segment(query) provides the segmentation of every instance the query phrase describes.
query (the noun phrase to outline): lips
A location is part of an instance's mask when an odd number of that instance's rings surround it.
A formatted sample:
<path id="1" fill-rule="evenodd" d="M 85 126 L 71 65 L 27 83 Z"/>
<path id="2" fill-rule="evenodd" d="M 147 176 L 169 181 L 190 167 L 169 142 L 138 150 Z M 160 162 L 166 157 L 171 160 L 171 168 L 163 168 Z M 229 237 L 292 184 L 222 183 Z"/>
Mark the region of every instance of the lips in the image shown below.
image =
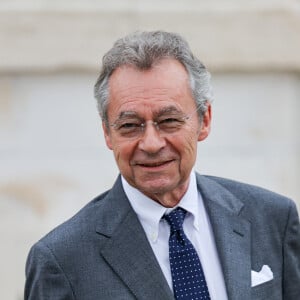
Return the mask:
<path id="1" fill-rule="evenodd" d="M 166 161 L 149 162 L 137 162 L 133 164 L 135 165 L 148 168 L 153 168 L 163 166 L 173 161 L 174 160 L 168 160 Z"/>

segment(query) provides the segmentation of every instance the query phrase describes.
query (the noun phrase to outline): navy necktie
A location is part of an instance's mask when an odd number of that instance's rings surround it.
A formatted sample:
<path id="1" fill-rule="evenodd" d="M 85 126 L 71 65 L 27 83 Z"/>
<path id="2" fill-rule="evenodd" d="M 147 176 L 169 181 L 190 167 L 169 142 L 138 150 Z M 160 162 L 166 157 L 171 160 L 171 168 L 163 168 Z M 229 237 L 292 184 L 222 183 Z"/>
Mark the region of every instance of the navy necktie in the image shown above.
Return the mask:
<path id="1" fill-rule="evenodd" d="M 192 244 L 188 239 L 183 230 L 183 223 L 186 213 L 184 209 L 178 207 L 169 214 L 164 216 L 164 219 L 169 223 L 170 227 L 169 250 L 169 258 L 170 262 L 172 279 L 174 294 L 176 299 L 188 300 L 195 299 L 202 300 L 210 298 L 205 278 L 199 258 Z"/>

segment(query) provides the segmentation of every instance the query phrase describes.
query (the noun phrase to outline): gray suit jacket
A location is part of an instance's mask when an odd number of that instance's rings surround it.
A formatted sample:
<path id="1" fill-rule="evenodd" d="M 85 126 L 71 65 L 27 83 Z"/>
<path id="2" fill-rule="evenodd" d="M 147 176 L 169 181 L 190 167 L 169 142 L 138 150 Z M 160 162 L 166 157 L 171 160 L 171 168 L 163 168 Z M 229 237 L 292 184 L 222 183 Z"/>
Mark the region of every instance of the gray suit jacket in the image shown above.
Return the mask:
<path id="1" fill-rule="evenodd" d="M 174 299 L 140 223 L 123 190 L 119 177 L 113 188 L 91 202 L 72 218 L 55 229 L 33 246 L 28 257 L 26 268 L 26 276 L 25 299 L 35 300 L 56 299 L 98 300 L 103 299 Z M 198 188 L 202 194 L 207 212 L 210 218 L 223 271 L 229 300 L 271 299 L 300 300 L 300 225 L 295 205 L 291 200 L 260 188 L 224 179 L 197 175 Z M 274 275 L 273 280 L 251 288 L 251 270 L 260 271 L 263 265 L 269 265 Z"/>

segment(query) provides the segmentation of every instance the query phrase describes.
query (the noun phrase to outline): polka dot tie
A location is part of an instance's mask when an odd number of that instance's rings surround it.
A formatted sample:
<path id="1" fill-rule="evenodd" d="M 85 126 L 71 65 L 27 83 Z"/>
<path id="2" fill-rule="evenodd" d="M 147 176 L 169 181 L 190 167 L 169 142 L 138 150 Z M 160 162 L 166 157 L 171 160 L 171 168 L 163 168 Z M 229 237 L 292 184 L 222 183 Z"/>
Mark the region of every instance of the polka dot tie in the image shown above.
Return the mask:
<path id="1" fill-rule="evenodd" d="M 169 256 L 175 299 L 202 300 L 210 298 L 205 278 L 200 261 L 195 249 L 183 231 L 183 223 L 186 213 L 185 209 L 178 208 L 163 217 L 170 225 L 169 252 Z"/>

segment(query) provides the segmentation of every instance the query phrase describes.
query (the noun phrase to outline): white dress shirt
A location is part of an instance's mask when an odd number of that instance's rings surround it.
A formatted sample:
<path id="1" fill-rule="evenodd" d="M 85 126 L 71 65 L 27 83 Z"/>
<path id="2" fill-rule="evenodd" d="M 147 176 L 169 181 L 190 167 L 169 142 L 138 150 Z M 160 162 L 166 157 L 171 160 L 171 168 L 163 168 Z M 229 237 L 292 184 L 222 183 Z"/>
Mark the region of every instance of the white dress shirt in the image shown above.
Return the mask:
<path id="1" fill-rule="evenodd" d="M 162 216 L 170 212 L 178 206 L 184 208 L 187 212 L 183 225 L 184 232 L 195 247 L 201 262 L 207 283 L 208 289 L 212 300 L 228 300 L 222 270 L 216 248 L 214 237 L 209 219 L 205 209 L 201 195 L 197 188 L 195 172 L 191 172 L 189 186 L 187 191 L 177 206 L 173 208 L 167 208 L 154 201 L 139 191 L 128 184 L 126 180 L 122 177 L 122 183 L 126 194 L 144 229 L 147 237 L 150 243 L 164 275 L 171 289 L 173 290 L 169 258 L 169 248 L 168 243 L 170 232 L 170 227 L 166 220 L 162 219 Z"/>

